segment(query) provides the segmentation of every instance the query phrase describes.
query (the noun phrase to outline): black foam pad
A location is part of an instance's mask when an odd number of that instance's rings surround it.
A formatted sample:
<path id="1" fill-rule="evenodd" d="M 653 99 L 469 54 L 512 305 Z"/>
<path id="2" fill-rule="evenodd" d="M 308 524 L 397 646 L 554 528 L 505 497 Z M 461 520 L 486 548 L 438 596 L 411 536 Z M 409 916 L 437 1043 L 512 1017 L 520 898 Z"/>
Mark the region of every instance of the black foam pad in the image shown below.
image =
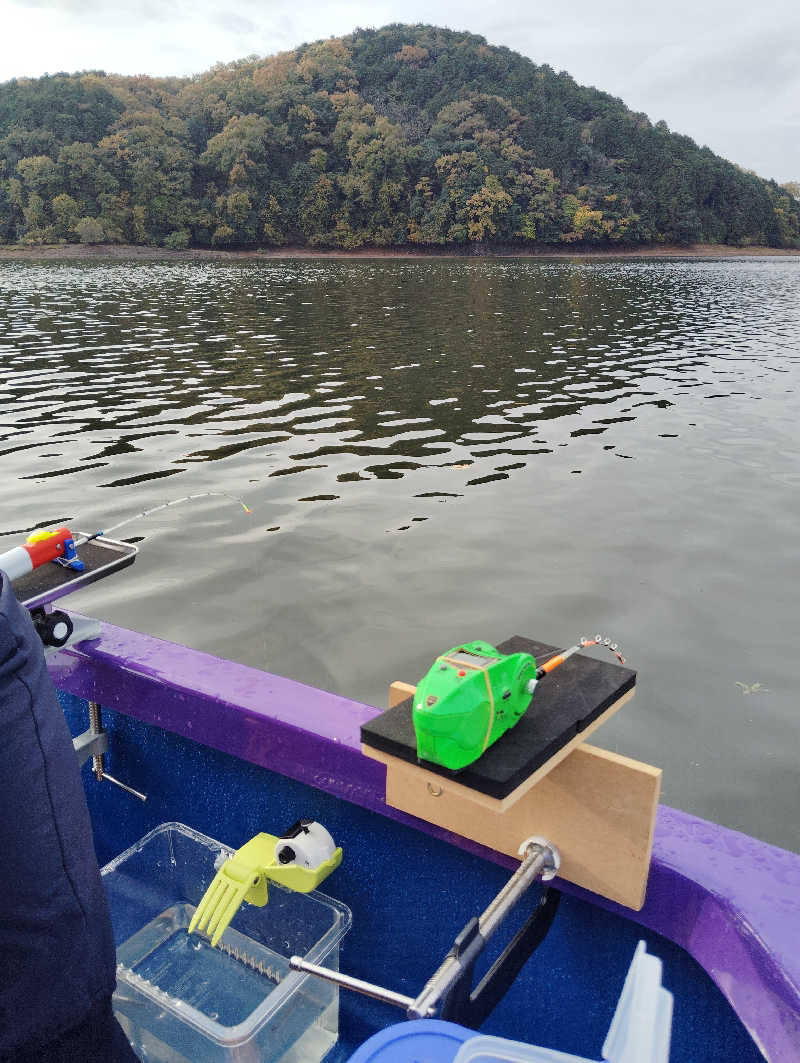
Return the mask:
<path id="1" fill-rule="evenodd" d="M 581 653 L 573 656 L 540 681 L 527 711 L 517 724 L 499 739 L 474 763 L 457 772 L 418 758 L 412 715 L 413 698 L 409 698 L 361 726 L 361 743 L 398 758 L 424 767 L 428 770 L 497 799 L 506 797 L 559 751 L 565 745 L 636 685 L 636 672 L 628 668 L 593 658 Z M 560 649 L 520 636 L 514 636 L 496 646 L 504 654 L 523 652 L 532 654 L 537 660 L 547 657 Z"/>

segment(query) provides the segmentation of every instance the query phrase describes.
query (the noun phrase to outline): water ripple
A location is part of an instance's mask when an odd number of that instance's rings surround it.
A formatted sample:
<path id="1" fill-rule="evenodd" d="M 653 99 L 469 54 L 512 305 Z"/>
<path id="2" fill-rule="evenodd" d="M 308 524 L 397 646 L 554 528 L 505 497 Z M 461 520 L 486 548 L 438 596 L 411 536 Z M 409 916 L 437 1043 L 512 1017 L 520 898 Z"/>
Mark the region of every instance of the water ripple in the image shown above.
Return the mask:
<path id="1" fill-rule="evenodd" d="M 596 437 L 603 454 L 616 446 L 607 439 L 612 430 L 646 416 L 654 438 L 683 436 L 703 403 L 759 400 L 760 381 L 797 369 L 797 270 L 794 262 L 767 263 L 614 263 L 590 264 L 503 262 L 273 262 L 257 265 L 0 265 L 0 387 L 3 398 L 1 430 L 4 481 L 63 482 L 71 493 L 143 485 L 206 463 L 227 464 L 226 480 L 265 481 L 290 472 L 297 474 L 297 501 L 307 498 L 301 483 L 313 470 L 316 498 L 336 502 L 347 497 L 333 486 L 347 484 L 350 493 L 377 476 L 409 479 L 409 506 L 419 471 L 440 469 L 442 454 L 471 468 L 461 487 L 475 488 L 511 476 L 553 448 Z M 526 458 L 500 469 L 494 460 L 505 455 Z M 463 495 L 441 483 L 442 498 Z M 770 272 L 766 299 L 761 278 Z"/>

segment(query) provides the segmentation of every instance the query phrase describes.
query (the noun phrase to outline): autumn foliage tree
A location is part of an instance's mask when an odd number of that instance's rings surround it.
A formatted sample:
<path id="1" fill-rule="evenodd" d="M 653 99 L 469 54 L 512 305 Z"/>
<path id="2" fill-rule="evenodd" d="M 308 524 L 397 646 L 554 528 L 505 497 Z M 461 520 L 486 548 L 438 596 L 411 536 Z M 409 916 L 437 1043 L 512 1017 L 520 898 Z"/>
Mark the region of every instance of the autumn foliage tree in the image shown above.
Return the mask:
<path id="1" fill-rule="evenodd" d="M 0 86 L 0 243 L 105 242 L 181 247 L 449 247 L 600 246 L 698 242 L 800 247 L 800 185 L 778 185 L 748 173 L 607 95 L 474 35 L 426 26 L 393 25 L 317 42 L 269 57 L 250 56 L 189 79 L 125 77 L 94 72 L 15 80 Z"/>

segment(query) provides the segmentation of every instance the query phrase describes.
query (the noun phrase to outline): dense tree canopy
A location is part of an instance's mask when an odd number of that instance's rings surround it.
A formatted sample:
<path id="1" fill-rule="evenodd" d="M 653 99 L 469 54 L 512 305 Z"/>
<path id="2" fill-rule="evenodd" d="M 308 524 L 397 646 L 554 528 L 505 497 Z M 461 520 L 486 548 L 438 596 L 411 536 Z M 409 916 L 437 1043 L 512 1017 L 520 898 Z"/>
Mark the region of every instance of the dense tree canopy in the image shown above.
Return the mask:
<path id="1" fill-rule="evenodd" d="M 800 247 L 799 187 L 765 181 L 628 108 L 619 100 L 474 35 L 425 26 L 395 25 L 313 43 L 269 58 L 249 57 L 190 79 L 122 77 L 96 72 L 15 80 L 0 86 L 0 243 L 111 242 L 183 247 L 246 247 L 296 245 L 319 247 L 518 245 L 617 245 L 702 242 Z"/>

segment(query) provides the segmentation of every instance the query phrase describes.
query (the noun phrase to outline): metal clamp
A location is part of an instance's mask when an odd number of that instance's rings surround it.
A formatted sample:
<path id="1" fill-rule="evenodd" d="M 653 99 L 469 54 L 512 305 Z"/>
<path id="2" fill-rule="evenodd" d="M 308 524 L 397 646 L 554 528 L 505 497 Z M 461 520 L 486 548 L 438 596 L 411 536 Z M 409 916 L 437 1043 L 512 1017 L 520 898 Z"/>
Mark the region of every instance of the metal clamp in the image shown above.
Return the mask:
<path id="1" fill-rule="evenodd" d="M 48 613 L 43 607 L 32 611 L 31 616 L 43 642 L 44 653 L 47 658 L 63 649 L 84 641 L 97 638 L 101 632 L 101 625 L 99 621 L 91 618 L 75 616 L 59 611 L 52 611 Z M 47 631 L 51 626 L 55 626 L 55 634 L 59 636 L 59 625 L 65 621 L 69 622 L 69 630 L 66 634 L 66 639 L 57 637 L 55 641 L 50 640 Z M 42 617 L 46 618 L 43 627 Z M 37 615 L 40 619 L 37 625 Z M 57 620 L 53 621 L 54 616 Z"/>
<path id="2" fill-rule="evenodd" d="M 97 702 L 88 701 L 90 725 L 88 729 L 73 739 L 73 747 L 76 753 L 79 766 L 83 764 L 88 757 L 92 757 L 94 774 L 98 781 L 106 780 L 114 784 L 142 801 L 148 800 L 146 795 L 115 778 L 105 770 L 104 755 L 108 749 L 108 735 L 102 725 L 101 708 Z"/>
<path id="3" fill-rule="evenodd" d="M 444 961 L 420 993 L 409 1012 L 409 1018 L 422 1018 L 441 1001 L 441 1018 L 477 1029 L 509 989 L 522 967 L 547 934 L 557 911 L 560 895 L 557 890 L 545 889 L 534 911 L 474 990 L 472 986 L 475 965 L 487 942 L 534 881 L 551 879 L 560 864 L 560 856 L 555 846 L 540 838 L 531 838 L 522 843 L 520 850 L 523 860 L 516 872 L 479 918 L 472 919 L 462 930 Z"/>
<path id="4" fill-rule="evenodd" d="M 294 956 L 288 961 L 291 969 L 313 975 L 404 1009 L 409 1019 L 433 1017 L 441 1007 L 441 1018 L 475 1028 L 479 1027 L 510 987 L 524 964 L 546 935 L 554 919 L 561 894 L 551 887 L 545 889 L 533 913 L 473 991 L 472 986 L 475 963 L 488 940 L 535 880 L 549 881 L 560 867 L 560 854 L 555 846 L 541 838 L 528 838 L 520 847 L 522 864 L 479 918 L 473 918 L 462 930 L 442 963 L 414 1000 L 388 989 L 332 971 Z"/>

